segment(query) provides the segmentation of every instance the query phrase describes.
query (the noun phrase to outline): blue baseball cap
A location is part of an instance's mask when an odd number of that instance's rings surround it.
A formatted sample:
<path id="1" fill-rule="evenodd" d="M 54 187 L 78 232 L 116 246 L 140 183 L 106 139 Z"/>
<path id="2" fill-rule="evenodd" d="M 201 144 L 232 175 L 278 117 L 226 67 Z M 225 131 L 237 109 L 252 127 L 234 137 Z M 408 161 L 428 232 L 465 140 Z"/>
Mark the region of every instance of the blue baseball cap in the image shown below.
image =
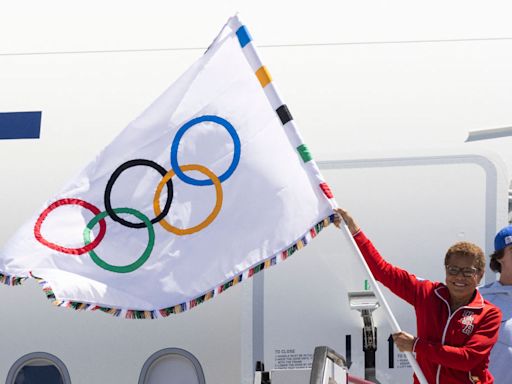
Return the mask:
<path id="1" fill-rule="evenodd" d="M 495 248 L 495 252 L 499 251 L 505 248 L 510 245 L 512 245 L 512 225 L 509 225 L 498 232 L 495 237 L 494 244 Z"/>

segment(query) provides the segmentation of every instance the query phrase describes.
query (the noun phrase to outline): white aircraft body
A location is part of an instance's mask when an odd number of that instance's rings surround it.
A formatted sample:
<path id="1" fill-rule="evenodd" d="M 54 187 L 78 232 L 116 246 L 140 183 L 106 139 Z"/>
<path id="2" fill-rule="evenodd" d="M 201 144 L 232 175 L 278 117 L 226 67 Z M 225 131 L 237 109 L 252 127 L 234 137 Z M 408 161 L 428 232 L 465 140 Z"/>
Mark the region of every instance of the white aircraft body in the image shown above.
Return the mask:
<path id="1" fill-rule="evenodd" d="M 511 143 L 506 131 L 498 130 L 499 137 L 464 145 L 468 132 L 501 127 L 479 125 L 475 110 L 483 98 L 465 104 L 460 101 L 469 88 L 456 89 L 465 79 L 445 83 L 453 65 L 464 62 L 462 54 L 452 53 L 446 45 L 434 49 L 430 64 L 421 60 L 428 48 L 420 44 L 405 51 L 393 46 L 384 53 L 382 46 L 268 48 L 262 50 L 275 80 L 323 174 L 340 203 L 351 212 L 384 256 L 390 261 L 423 278 L 444 281 L 443 256 L 450 244 L 463 239 L 477 243 L 490 255 L 494 233 L 509 221 L 509 193 L 512 163 L 503 148 Z M 33 279 L 17 287 L 0 286 L 2 345 L 0 352 L 0 381 L 9 384 L 32 383 L 30 375 L 46 375 L 64 383 L 128 383 L 253 384 L 256 361 L 264 362 L 266 371 L 289 370 L 290 376 L 311 368 L 315 346 L 328 346 L 346 358 L 350 375 L 389 384 L 411 382 L 412 371 L 408 360 L 389 341 L 391 330 L 383 305 L 370 311 L 376 333 L 374 361 L 364 369 L 372 355 L 363 351 L 363 318 L 354 301 L 358 293 L 374 290 L 345 233 L 331 226 L 285 262 L 264 271 L 192 310 L 160 320 L 124 320 L 106 314 L 53 307 Z M 0 113 L 41 111 L 40 138 L 0 140 L 1 179 L 0 200 L 0 244 L 4 243 L 36 210 L 79 170 L 201 54 L 200 50 L 166 50 L 19 55 L 0 56 Z M 471 92 L 493 94 L 492 87 L 510 87 L 510 73 L 501 85 L 485 84 L 486 71 L 501 70 L 504 74 L 512 67 L 496 63 L 481 72 L 476 63 L 466 63 L 464 75 L 469 79 L 480 75 L 484 80 Z M 390 306 L 402 329 L 415 334 L 415 319 L 411 307 L 383 288 Z M 451 127 L 444 118 L 452 109 L 470 116 Z M 428 65 L 443 73 L 445 81 L 438 83 Z M 495 281 L 496 275 L 487 269 L 484 282 Z M 399 113 L 413 107 L 412 119 Z M 397 71 L 398 61 L 405 66 Z"/>

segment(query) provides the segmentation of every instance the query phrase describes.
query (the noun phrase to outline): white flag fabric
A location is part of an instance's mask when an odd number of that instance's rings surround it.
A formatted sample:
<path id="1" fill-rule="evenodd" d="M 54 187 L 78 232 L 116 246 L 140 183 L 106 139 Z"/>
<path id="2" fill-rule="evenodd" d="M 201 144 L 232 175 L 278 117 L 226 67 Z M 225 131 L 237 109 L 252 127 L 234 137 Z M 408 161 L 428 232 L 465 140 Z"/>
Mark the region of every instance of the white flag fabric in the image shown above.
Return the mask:
<path id="1" fill-rule="evenodd" d="M 54 304 L 78 309 L 101 310 L 130 318 L 153 318 L 183 311 L 211 298 L 264 268 L 283 260 L 306 243 L 329 222 L 334 201 L 306 147 L 301 141 L 290 113 L 278 97 L 268 71 L 262 66 L 246 28 L 235 17 L 230 19 L 204 55 L 55 196 L 50 199 L 7 243 L 0 252 L 0 277 L 6 284 L 16 284 L 27 278 L 37 278 Z"/>

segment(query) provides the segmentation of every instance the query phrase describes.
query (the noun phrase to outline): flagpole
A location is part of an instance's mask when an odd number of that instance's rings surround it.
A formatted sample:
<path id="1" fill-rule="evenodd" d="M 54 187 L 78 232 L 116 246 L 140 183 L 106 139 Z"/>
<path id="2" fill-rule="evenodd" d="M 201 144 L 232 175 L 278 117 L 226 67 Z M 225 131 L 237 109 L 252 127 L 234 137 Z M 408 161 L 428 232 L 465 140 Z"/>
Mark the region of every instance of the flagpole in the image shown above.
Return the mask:
<path id="1" fill-rule="evenodd" d="M 356 243 L 346 223 L 344 221 L 342 226 L 347 237 L 351 243 L 354 249 L 357 253 L 370 279 L 370 283 L 378 300 L 380 305 L 384 308 L 388 321 L 391 326 L 392 333 L 402 332 L 402 331 L 393 313 L 378 284 Z M 428 383 L 412 352 L 404 352 L 420 383 L 423 384 L 428 384 Z"/>
<path id="2" fill-rule="evenodd" d="M 312 159 L 310 152 L 305 145 L 292 117 L 287 107 L 283 102 L 278 93 L 269 72 L 263 64 L 252 41 L 252 39 L 247 29 L 236 15 L 228 20 L 229 26 L 235 31 L 245 57 L 253 70 L 260 83 L 268 100 L 280 119 L 282 124 L 291 143 L 296 149 L 302 159 L 307 170 L 314 179 L 318 182 L 318 186 L 330 202 L 332 207 L 336 208 L 337 204 L 331 191 L 323 178 L 317 165 Z M 346 224 L 343 224 L 344 229 L 369 276 L 377 298 L 384 309 L 392 329 L 393 333 L 401 332 L 400 327 L 368 266 L 355 242 Z M 418 379 L 421 384 L 428 384 L 422 371 L 411 352 L 405 352 L 406 356 Z"/>

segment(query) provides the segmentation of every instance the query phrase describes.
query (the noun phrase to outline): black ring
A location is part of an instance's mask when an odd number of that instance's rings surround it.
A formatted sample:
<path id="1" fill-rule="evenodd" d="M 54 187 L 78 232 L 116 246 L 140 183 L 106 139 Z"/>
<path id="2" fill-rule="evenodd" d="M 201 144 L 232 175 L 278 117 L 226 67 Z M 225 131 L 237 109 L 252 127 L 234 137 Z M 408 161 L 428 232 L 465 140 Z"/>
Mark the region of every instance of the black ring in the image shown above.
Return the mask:
<path id="1" fill-rule="evenodd" d="M 105 189 L 104 200 L 105 209 L 110 217 L 115 221 L 130 228 L 145 228 L 146 226 L 145 222 L 135 223 L 127 221 L 118 216 L 113 210 L 111 204 L 110 197 L 113 185 L 122 172 L 127 169 L 135 166 L 142 165 L 152 167 L 164 177 L 168 172 L 160 165 L 150 160 L 140 159 L 134 159 L 126 162 L 122 164 L 114 171 L 109 180 Z M 169 212 L 173 197 L 173 184 L 170 178 L 166 184 L 168 189 L 167 199 L 163 210 L 159 215 L 150 221 L 154 224 L 162 220 Z"/>

